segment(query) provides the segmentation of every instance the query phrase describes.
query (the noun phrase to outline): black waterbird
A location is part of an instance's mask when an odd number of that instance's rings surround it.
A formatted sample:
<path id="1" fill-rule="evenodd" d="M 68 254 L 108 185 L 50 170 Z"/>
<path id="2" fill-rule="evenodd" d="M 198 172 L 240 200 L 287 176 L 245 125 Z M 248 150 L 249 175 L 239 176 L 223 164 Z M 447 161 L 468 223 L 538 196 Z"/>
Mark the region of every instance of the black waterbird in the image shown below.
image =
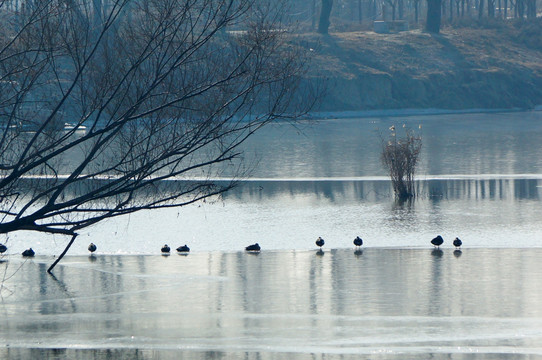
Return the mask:
<path id="1" fill-rule="evenodd" d="M 362 246 L 363 245 L 363 241 L 358 235 L 354 240 L 353 242 L 355 246 L 359 247 L 358 248 Z"/>
<path id="2" fill-rule="evenodd" d="M 441 235 L 438 235 L 438 236 L 432 239 L 431 242 L 432 244 L 438 248 L 443 244 L 443 239 Z"/>
<path id="3" fill-rule="evenodd" d="M 181 246 L 176 249 L 177 252 L 186 253 L 190 251 L 190 249 L 186 244 L 182 246 Z"/>
<path id="4" fill-rule="evenodd" d="M 453 245 L 457 248 L 461 247 L 462 243 L 462 242 L 457 236 L 453 242 Z"/>
<path id="5" fill-rule="evenodd" d="M 318 238 L 315 243 L 316 243 L 316 245 L 320 247 L 321 249 L 323 245 L 324 247 L 325 242 L 324 239 L 323 239 L 320 237 L 318 237 Z"/>
<path id="6" fill-rule="evenodd" d="M 34 250 L 31 248 L 28 249 L 22 252 L 22 256 L 27 257 L 33 257 L 35 254 Z"/>
<path id="7" fill-rule="evenodd" d="M 88 247 L 88 251 L 90 251 L 92 253 L 96 251 L 97 250 L 97 246 L 93 243 L 90 243 Z"/>
<path id="8" fill-rule="evenodd" d="M 257 243 L 250 245 L 245 248 L 246 252 L 247 251 L 257 252 L 261 250 L 261 248 L 259 244 Z"/>

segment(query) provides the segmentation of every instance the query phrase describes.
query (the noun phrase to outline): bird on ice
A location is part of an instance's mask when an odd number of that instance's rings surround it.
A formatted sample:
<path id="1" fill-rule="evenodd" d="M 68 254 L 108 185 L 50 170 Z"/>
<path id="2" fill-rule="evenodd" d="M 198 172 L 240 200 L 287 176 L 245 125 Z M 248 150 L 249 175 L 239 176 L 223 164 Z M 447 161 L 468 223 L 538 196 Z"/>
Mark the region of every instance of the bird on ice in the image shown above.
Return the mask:
<path id="1" fill-rule="evenodd" d="M 186 244 L 182 246 L 179 246 L 176 250 L 177 252 L 181 252 L 186 253 L 190 251 L 190 249 Z"/>
<path id="2" fill-rule="evenodd" d="M 315 243 L 316 243 L 316 245 L 320 247 L 321 249 L 323 245 L 324 247 L 325 242 L 323 238 L 319 237 L 318 238 Z"/>
<path id="3" fill-rule="evenodd" d="M 260 245 L 257 243 L 250 245 L 245 248 L 246 252 L 247 251 L 257 252 L 261 250 Z"/>
<path id="4" fill-rule="evenodd" d="M 355 246 L 359 248 L 360 247 L 363 245 L 363 241 L 358 235 L 354 240 L 353 242 Z"/>
<path id="5" fill-rule="evenodd" d="M 31 248 L 28 249 L 22 252 L 22 256 L 27 257 L 33 257 L 35 254 L 34 250 Z"/>
<path id="6" fill-rule="evenodd" d="M 432 244 L 438 248 L 443 244 L 443 239 L 441 235 L 438 235 L 438 236 L 432 239 L 431 242 Z"/>
<path id="7" fill-rule="evenodd" d="M 93 243 L 90 243 L 88 247 L 88 251 L 92 253 L 96 251 L 97 250 L 97 246 Z"/>
<path id="8" fill-rule="evenodd" d="M 457 236 L 453 242 L 453 245 L 457 248 L 461 247 L 462 243 L 462 242 Z"/>

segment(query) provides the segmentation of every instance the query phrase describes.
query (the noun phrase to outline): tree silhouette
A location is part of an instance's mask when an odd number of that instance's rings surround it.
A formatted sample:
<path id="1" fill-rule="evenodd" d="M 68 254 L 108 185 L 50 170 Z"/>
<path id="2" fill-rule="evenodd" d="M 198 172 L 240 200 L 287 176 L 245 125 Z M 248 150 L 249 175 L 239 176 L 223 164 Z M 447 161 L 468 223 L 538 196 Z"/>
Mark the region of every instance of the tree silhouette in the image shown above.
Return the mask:
<path id="1" fill-rule="evenodd" d="M 242 174 L 240 144 L 264 125 L 277 119 L 297 114 L 292 95 L 305 68 L 305 57 L 288 39 L 277 4 L 250 0 L 200 0 L 90 1 L 50 0 L 19 2 L 2 1 L 0 10 L 3 23 L 0 38 L 0 234 L 23 230 L 66 235 L 71 237 L 64 251 L 49 268 L 49 273 L 74 242 L 79 230 L 103 220 L 143 210 L 186 205 L 228 191 Z M 216 182 L 219 177 L 227 177 L 230 181 Z"/>
<path id="2" fill-rule="evenodd" d="M 330 17 L 333 5 L 333 0 L 322 0 L 318 28 L 317 32 L 321 34 L 328 34 L 328 30 L 330 25 Z"/>
<path id="3" fill-rule="evenodd" d="M 441 14 L 442 0 L 427 0 L 427 5 L 426 30 L 428 32 L 437 34 L 440 32 L 441 20 Z"/>

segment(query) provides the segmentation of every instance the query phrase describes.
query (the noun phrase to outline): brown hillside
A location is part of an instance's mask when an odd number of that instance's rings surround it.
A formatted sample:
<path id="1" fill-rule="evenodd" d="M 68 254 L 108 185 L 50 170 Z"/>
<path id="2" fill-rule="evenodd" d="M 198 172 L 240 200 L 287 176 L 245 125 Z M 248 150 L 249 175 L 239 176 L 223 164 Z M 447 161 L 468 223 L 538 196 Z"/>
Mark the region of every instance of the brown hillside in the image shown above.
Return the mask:
<path id="1" fill-rule="evenodd" d="M 482 28 L 446 28 L 438 35 L 432 35 L 419 30 L 387 34 L 378 34 L 370 31 L 362 32 L 333 33 L 327 36 L 312 34 L 303 35 L 303 45 L 312 49 L 312 68 L 310 76 L 328 79 L 328 91 L 318 110 L 329 111 L 406 108 L 432 108 L 455 109 L 486 108 L 531 108 L 542 103 L 542 19 L 533 23 L 512 23 Z"/>

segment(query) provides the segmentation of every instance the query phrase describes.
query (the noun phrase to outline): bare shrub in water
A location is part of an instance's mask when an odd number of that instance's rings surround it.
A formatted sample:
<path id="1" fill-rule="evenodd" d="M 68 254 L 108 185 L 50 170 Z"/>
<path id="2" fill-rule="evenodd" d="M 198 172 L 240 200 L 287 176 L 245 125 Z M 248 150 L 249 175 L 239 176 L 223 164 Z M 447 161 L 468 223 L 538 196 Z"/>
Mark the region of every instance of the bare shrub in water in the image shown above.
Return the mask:
<path id="1" fill-rule="evenodd" d="M 400 138 L 397 135 L 395 126 L 390 127 L 391 132 L 388 140 L 382 139 L 382 149 L 381 160 L 388 170 L 392 183 L 395 195 L 399 200 L 405 200 L 415 196 L 415 188 L 414 184 L 415 176 L 415 172 L 422 146 L 422 140 L 421 135 L 417 135 L 412 131 L 403 126 L 405 130 L 405 136 Z"/>

